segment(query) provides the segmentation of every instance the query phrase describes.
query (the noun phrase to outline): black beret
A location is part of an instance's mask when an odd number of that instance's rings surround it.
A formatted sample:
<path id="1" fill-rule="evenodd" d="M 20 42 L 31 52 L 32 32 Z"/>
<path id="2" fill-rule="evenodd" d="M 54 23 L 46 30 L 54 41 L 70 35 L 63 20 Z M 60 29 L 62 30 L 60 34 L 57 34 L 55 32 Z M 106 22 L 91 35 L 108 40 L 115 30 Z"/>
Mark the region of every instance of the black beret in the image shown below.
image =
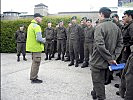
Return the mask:
<path id="1" fill-rule="evenodd" d="M 83 17 L 82 20 L 87 20 L 87 17 Z"/>
<path id="2" fill-rule="evenodd" d="M 119 17 L 118 14 L 114 14 L 112 17 L 112 18 L 117 17 Z"/>
<path id="3" fill-rule="evenodd" d="M 70 19 L 74 20 L 72 19 L 78 19 L 76 18 L 78 17 L 74 16 Z"/>

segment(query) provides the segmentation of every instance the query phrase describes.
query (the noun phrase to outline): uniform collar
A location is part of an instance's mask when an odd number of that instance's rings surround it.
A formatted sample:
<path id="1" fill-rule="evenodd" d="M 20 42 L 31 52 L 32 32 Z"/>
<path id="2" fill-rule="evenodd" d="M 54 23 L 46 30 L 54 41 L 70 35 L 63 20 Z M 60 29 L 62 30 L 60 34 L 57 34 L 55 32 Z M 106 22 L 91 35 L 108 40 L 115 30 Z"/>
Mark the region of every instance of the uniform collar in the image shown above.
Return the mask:
<path id="1" fill-rule="evenodd" d="M 112 21 L 111 20 L 110 18 L 106 18 L 102 20 L 99 22 L 101 23 L 108 21 Z"/>
<path id="2" fill-rule="evenodd" d="M 34 19 L 30 22 L 33 23 L 37 23 L 35 24 L 39 23 Z"/>

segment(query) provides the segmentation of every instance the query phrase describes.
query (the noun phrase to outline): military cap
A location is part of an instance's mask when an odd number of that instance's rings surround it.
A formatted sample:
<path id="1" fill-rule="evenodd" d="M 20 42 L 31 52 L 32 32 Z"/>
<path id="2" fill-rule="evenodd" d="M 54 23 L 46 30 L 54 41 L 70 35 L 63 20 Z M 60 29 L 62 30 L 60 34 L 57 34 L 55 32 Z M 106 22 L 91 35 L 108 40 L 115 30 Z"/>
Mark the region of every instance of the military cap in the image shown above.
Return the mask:
<path id="1" fill-rule="evenodd" d="M 49 23 L 51 23 L 51 21 L 46 22 Z"/>
<path id="2" fill-rule="evenodd" d="M 82 20 L 81 18 L 80 22 L 84 21 Z"/>
<path id="3" fill-rule="evenodd" d="M 35 12 L 34 17 L 44 17 L 38 13 L 36 13 Z"/>
<path id="4" fill-rule="evenodd" d="M 87 17 L 83 17 L 82 20 L 87 20 Z"/>
<path id="5" fill-rule="evenodd" d="M 71 20 L 76 19 L 78 18 L 75 16 L 74 15 L 71 19 Z"/>
<path id="6" fill-rule="evenodd" d="M 118 14 L 114 14 L 112 17 L 112 18 L 117 17 L 119 17 Z"/>
<path id="7" fill-rule="evenodd" d="M 85 21 L 88 21 L 92 22 L 92 19 L 88 19 Z"/>
<path id="8" fill-rule="evenodd" d="M 24 24 L 20 24 L 19 27 L 24 27 L 25 25 Z"/>
<path id="9" fill-rule="evenodd" d="M 58 23 L 63 22 L 61 19 Z"/>

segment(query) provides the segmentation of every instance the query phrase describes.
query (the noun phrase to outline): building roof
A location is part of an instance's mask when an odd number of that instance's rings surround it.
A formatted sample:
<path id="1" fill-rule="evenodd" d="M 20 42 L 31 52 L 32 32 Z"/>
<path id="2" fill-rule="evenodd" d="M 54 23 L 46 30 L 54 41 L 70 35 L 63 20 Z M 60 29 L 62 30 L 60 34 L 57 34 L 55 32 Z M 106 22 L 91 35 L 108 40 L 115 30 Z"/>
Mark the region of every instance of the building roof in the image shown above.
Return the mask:
<path id="1" fill-rule="evenodd" d="M 83 13 L 98 13 L 100 11 L 82 11 L 80 12 L 58 12 L 58 14 L 69 14 L 72 13 L 70 14 L 80 13 L 78 14 Z M 111 11 L 114 12 L 118 12 L 116 11 Z"/>
<path id="2" fill-rule="evenodd" d="M 8 13 L 13 13 L 22 14 L 19 12 L 7 11 L 8 12 L 3 12 L 3 14 Z"/>
<path id="3" fill-rule="evenodd" d="M 39 7 L 42 6 L 49 7 L 47 6 L 42 3 L 35 5 L 35 7 Z"/>

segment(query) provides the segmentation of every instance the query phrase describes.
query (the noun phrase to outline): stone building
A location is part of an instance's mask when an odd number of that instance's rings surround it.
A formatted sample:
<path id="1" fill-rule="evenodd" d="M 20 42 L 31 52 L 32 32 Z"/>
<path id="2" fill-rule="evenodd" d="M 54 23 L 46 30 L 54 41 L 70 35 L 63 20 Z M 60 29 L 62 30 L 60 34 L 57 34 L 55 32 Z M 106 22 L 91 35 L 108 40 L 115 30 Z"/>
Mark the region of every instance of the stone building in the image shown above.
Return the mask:
<path id="1" fill-rule="evenodd" d="M 7 11 L 8 12 L 3 12 L 3 16 L 2 19 L 7 20 L 12 20 L 19 19 L 19 14 L 21 13 L 17 12 Z"/>
<path id="2" fill-rule="evenodd" d="M 83 12 L 85 11 L 75 12 L 60 12 L 55 16 L 78 16 L 82 18 L 82 17 L 86 17 L 92 19 L 94 23 L 99 17 L 98 14 L 99 13 L 99 9 L 95 10 L 97 11 L 89 11 Z M 118 10 L 118 8 L 116 7 L 110 7 L 110 8 L 112 12 L 112 14 L 116 14 Z M 54 16 L 53 14 L 52 16 Z"/>
<path id="3" fill-rule="evenodd" d="M 47 16 L 48 14 L 48 6 L 47 6 L 42 3 L 35 5 L 34 12 L 35 13 L 39 13 L 43 16 Z"/>

